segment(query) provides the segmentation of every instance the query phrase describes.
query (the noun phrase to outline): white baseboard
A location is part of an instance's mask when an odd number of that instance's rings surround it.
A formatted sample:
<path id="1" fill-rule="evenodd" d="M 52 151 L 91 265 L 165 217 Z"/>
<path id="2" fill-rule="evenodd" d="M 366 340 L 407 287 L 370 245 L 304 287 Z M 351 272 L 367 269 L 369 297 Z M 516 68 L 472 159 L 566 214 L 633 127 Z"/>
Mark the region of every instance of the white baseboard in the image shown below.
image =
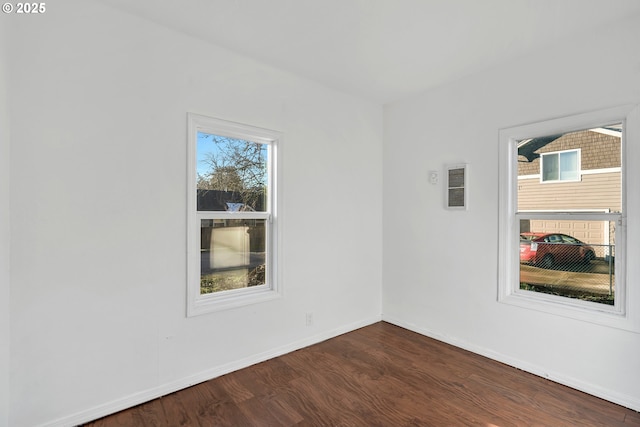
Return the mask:
<path id="1" fill-rule="evenodd" d="M 193 375 L 170 382 L 117 399 L 41 425 L 41 427 L 59 427 L 76 426 L 123 410 L 209 380 L 297 350 L 381 321 L 381 315 L 369 318 L 310 336 L 283 346 L 200 372 Z"/>
<path id="2" fill-rule="evenodd" d="M 420 334 L 486 357 L 527 372 L 552 381 L 620 405 L 636 411 L 640 411 L 640 400 L 636 397 L 621 393 L 579 380 L 561 373 L 548 371 L 537 365 L 507 356 L 503 354 L 459 340 L 453 337 L 447 336 L 388 315 L 382 314 L 382 320 L 384 321 Z"/>

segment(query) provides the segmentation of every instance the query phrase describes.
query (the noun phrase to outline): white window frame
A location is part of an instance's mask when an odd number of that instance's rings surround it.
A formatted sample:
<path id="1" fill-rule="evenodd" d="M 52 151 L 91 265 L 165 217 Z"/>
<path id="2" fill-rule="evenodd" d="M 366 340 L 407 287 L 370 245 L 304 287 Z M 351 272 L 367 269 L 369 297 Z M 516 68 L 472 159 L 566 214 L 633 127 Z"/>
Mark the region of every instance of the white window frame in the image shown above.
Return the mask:
<path id="1" fill-rule="evenodd" d="M 581 149 L 568 149 L 570 150 L 565 150 L 550 152 L 540 153 L 540 182 L 546 184 L 551 183 L 577 182 L 581 181 Z M 560 157 L 563 153 L 567 153 L 570 152 L 577 152 L 577 158 L 576 179 L 561 179 Z M 552 180 L 544 180 L 544 157 L 552 155 L 558 155 L 558 179 Z"/>
<path id="2" fill-rule="evenodd" d="M 627 181 L 629 173 L 627 166 L 629 133 L 636 139 L 640 136 L 640 113 L 637 106 L 622 106 L 608 109 L 508 128 L 500 130 L 499 166 L 499 189 L 500 193 L 499 212 L 499 258 L 498 301 L 503 303 L 628 330 L 640 331 L 640 319 L 637 313 L 630 313 L 627 284 L 627 225 L 626 221 L 627 203 Z M 524 139 L 588 129 L 620 122 L 624 123 L 621 143 L 622 157 L 622 213 L 576 212 L 518 212 L 517 207 L 517 142 Z M 612 306 L 520 289 L 519 226 L 521 219 L 547 219 L 550 217 L 568 220 L 591 220 L 616 221 L 616 261 L 615 265 L 616 283 L 615 305 Z M 638 309 L 636 301 L 634 308 Z"/>
<path id="3" fill-rule="evenodd" d="M 188 112 L 188 161 L 187 258 L 187 316 L 194 316 L 275 299 L 282 295 L 282 286 L 277 267 L 278 255 L 279 220 L 278 197 L 278 172 L 279 146 L 282 140 L 282 133 L 275 131 Z M 268 163 L 267 168 L 268 184 L 266 210 L 261 212 L 197 211 L 197 165 L 196 152 L 198 132 L 223 136 L 260 143 L 268 145 Z M 266 239 L 265 284 L 256 286 L 207 294 L 200 294 L 200 225 L 202 219 L 260 219 L 265 220 Z"/>

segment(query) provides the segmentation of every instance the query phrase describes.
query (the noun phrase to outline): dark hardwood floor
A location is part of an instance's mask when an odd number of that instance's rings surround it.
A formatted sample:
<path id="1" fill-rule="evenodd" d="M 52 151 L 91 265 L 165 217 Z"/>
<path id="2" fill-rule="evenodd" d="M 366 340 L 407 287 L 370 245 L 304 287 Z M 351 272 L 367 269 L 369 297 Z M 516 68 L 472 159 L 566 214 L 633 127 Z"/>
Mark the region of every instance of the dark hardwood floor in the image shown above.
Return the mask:
<path id="1" fill-rule="evenodd" d="M 640 426 L 640 414 L 628 409 L 398 327 L 382 322 L 203 383 L 87 424 L 93 427 L 132 426 L 485 426 Z"/>

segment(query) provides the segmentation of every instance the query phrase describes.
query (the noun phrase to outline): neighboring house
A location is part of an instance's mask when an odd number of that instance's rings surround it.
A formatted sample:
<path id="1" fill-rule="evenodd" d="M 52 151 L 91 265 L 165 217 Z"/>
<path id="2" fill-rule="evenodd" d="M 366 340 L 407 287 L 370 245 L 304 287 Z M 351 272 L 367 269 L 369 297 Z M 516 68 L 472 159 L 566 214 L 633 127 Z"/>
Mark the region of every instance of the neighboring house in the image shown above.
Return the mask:
<path id="1" fill-rule="evenodd" d="M 521 141 L 518 145 L 518 210 L 545 212 L 557 211 L 578 212 L 619 212 L 621 208 L 621 126 L 606 127 Z M 546 232 L 562 232 L 594 245 L 615 245 L 615 224 L 605 221 L 565 220 L 524 220 L 521 224 L 521 231 Z M 604 252 L 598 251 L 600 257 L 609 254 L 605 247 Z"/>

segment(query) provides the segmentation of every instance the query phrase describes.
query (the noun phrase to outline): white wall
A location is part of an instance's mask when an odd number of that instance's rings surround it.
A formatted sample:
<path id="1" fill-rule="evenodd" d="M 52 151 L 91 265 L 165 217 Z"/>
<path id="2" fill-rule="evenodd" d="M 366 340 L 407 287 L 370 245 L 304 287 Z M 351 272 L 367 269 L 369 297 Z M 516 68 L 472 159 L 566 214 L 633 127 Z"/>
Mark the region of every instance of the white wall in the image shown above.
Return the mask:
<path id="1" fill-rule="evenodd" d="M 12 28 L 9 70 L 11 133 L 11 425 L 72 424 L 94 418 L 187 385 L 381 319 L 382 108 L 342 94 L 93 2 L 71 0 L 49 5 L 45 15 L 28 17 Z M 283 131 L 283 241 L 284 297 L 271 302 L 186 319 L 186 111 Z M 305 312 L 314 312 L 314 326 L 305 326 Z M 1 192 L 2 207 L 6 206 L 6 190 Z"/>
<path id="2" fill-rule="evenodd" d="M 498 132 L 502 128 L 640 101 L 640 61 L 636 52 L 640 38 L 640 17 L 634 16 L 614 27 L 593 30 L 579 39 L 567 40 L 501 67 L 484 72 L 385 107 L 384 165 L 383 312 L 384 319 L 509 363 L 640 410 L 640 334 L 497 303 L 498 227 Z M 443 208 L 443 178 L 438 186 L 428 184 L 427 170 L 441 170 L 446 163 L 470 163 L 470 207 L 468 211 L 448 211 Z M 640 257 L 640 195 L 632 185 L 628 195 L 629 270 L 628 275 L 631 321 L 637 326 L 640 313 L 640 272 L 635 261 Z M 629 149 L 629 183 L 639 183 L 636 165 L 640 164 L 640 144 L 636 137 Z"/>
<path id="3" fill-rule="evenodd" d="M 10 230 L 9 207 L 9 170 L 10 166 L 9 157 L 9 117 L 7 97 L 6 55 L 8 24 L 4 17 L 0 17 L 0 426 L 8 426 L 9 400 L 9 381 L 10 371 L 9 358 L 10 352 L 9 348 L 10 336 L 10 292 L 9 253 Z"/>

